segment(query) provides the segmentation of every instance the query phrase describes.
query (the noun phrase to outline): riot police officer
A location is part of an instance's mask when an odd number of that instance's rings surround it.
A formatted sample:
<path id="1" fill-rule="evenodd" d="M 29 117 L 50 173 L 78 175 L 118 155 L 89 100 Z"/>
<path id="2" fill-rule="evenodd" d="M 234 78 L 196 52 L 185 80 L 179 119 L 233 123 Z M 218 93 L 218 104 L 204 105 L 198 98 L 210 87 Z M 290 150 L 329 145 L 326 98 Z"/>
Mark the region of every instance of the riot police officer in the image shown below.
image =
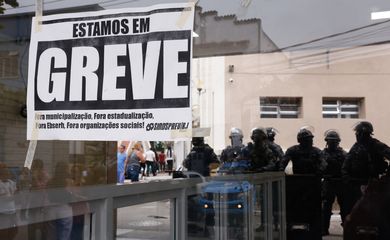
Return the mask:
<path id="1" fill-rule="evenodd" d="M 361 196 L 370 179 L 378 179 L 380 175 L 385 173 L 388 167 L 388 165 L 385 159 L 390 160 L 390 149 L 387 145 L 372 137 L 374 129 L 371 123 L 366 121 L 362 121 L 357 124 L 354 129 L 356 138 L 356 141 L 348 153 L 345 161 L 342 167 L 342 176 L 346 185 L 345 214 L 348 215 L 357 201 Z"/>
<path id="2" fill-rule="evenodd" d="M 275 157 L 268 145 L 267 135 L 265 129 L 261 128 L 254 128 L 251 134 L 251 138 L 252 142 L 242 149 L 241 158 L 245 159 L 249 159 L 251 164 L 250 169 L 251 171 L 256 172 L 270 171 L 274 169 L 275 163 Z"/>
<path id="3" fill-rule="evenodd" d="M 213 164 L 218 164 L 219 162 L 217 157 L 213 149 L 209 145 L 204 142 L 204 137 L 197 136 L 192 138 L 192 143 L 193 147 L 183 162 L 183 166 L 187 168 L 188 171 L 192 171 L 197 173 L 205 177 L 210 176 L 210 166 Z M 199 202 L 198 196 L 194 195 L 188 197 L 188 205 L 187 203 L 189 217 L 194 221 L 201 221 L 198 214 L 202 212 L 198 207 L 197 203 Z M 214 218 L 215 214 L 212 208 L 204 217 L 205 224 L 204 235 L 208 236 L 212 235 L 213 229 L 215 222 Z M 190 173 L 189 177 L 199 177 L 199 175 L 191 174 Z"/>
<path id="4" fill-rule="evenodd" d="M 269 147 L 273 153 L 275 157 L 275 168 L 274 170 L 278 171 L 280 167 L 280 163 L 283 158 L 284 154 L 284 153 L 280 145 L 276 144 L 275 141 L 276 129 L 273 128 L 273 127 L 270 127 L 266 128 L 266 129 Z"/>
<path id="5" fill-rule="evenodd" d="M 198 173 L 202 175 L 203 176 L 210 176 L 210 164 L 214 164 L 212 163 L 218 164 L 219 162 L 217 157 L 213 150 L 209 145 L 204 143 L 204 138 L 202 137 L 193 137 L 192 140 L 193 147 L 183 163 L 184 167 L 186 167 L 189 171 L 193 171 Z"/>
<path id="6" fill-rule="evenodd" d="M 321 150 L 313 146 L 313 140 L 314 136 L 310 130 L 306 128 L 301 128 L 297 134 L 297 140 L 299 144 L 288 148 L 281 163 L 281 170 L 285 169 L 291 159 L 293 166 L 293 176 L 286 176 L 286 208 L 287 222 L 290 227 L 287 234 L 298 234 L 300 237 L 295 239 L 305 239 L 316 240 L 322 239 L 321 232 L 322 232 L 321 219 L 321 179 L 326 167 L 326 163 L 321 152 Z M 297 232 L 292 226 L 297 223 L 305 223 L 306 228 L 302 231 Z M 305 211 L 301 210 L 305 207 Z"/>
<path id="7" fill-rule="evenodd" d="M 344 203 L 343 186 L 341 176 L 341 168 L 343 164 L 347 154 L 339 145 L 341 139 L 337 131 L 333 130 L 328 130 L 325 134 L 325 138 L 326 146 L 322 151 L 324 159 L 328 163 L 324 173 L 324 179 L 322 187 L 322 235 L 329 235 L 329 230 L 330 220 L 332 213 L 332 207 L 336 197 L 340 207 L 340 213 L 343 223 L 345 218 L 344 209 Z"/>
<path id="8" fill-rule="evenodd" d="M 242 148 L 244 147 L 243 142 L 243 134 L 241 129 L 237 128 L 231 128 L 229 137 L 231 141 L 231 145 L 228 146 L 222 151 L 220 159 L 223 164 L 224 165 L 220 167 L 222 168 L 229 168 L 230 163 L 234 161 L 240 154 Z"/>
<path id="9" fill-rule="evenodd" d="M 297 140 L 299 144 L 288 148 L 282 160 L 281 164 L 280 169 L 284 171 L 288 164 L 290 160 L 293 162 L 293 174 L 311 174 L 322 175 L 326 167 L 326 163 L 321 154 L 321 150 L 313 146 L 313 139 L 314 137 L 311 131 L 305 128 L 303 128 L 298 132 L 297 136 Z"/>

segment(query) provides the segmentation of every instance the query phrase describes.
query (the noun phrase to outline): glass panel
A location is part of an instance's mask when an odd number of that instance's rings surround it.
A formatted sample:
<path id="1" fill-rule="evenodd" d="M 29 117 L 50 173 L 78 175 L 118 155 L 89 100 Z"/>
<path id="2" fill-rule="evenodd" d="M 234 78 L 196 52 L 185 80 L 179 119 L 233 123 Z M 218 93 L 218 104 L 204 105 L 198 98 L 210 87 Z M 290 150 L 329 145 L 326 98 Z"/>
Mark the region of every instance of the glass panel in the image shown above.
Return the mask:
<path id="1" fill-rule="evenodd" d="M 276 112 L 277 114 L 278 110 L 278 107 L 276 106 L 262 106 L 261 109 L 262 112 Z"/>
<path id="2" fill-rule="evenodd" d="M 390 86 L 388 65 L 390 61 L 388 19 L 373 19 L 370 14 L 374 11 L 389 11 L 390 1 L 353 1 L 353 12 L 350 4 L 339 4 L 334 1 L 309 1 L 305 4 L 294 1 L 264 1 L 243 0 L 217 1 L 199 0 L 196 4 L 194 23 L 194 37 L 185 48 L 192 49 L 193 63 L 190 70 L 181 65 L 167 67 L 178 70 L 179 80 L 175 83 L 181 89 L 185 84 L 182 78 L 185 72 L 191 72 L 192 86 L 182 93 L 190 93 L 194 127 L 208 127 L 210 131 L 203 139 L 219 155 L 234 139 L 228 133 L 233 127 L 242 129 L 243 138 L 237 141 L 245 145 L 251 140 L 251 129 L 257 126 L 278 128 L 275 141 L 285 150 L 297 143 L 296 134 L 301 127 L 308 124 L 315 129 L 314 145 L 322 149 L 326 145 L 321 134 L 329 129 L 337 129 L 341 136 L 343 149 L 350 149 L 356 141 L 352 126 L 360 120 L 367 119 L 374 122 L 375 136 L 384 142 L 390 142 L 390 135 L 386 134 L 390 112 L 388 108 L 388 90 Z M 68 188 L 116 184 L 124 169 L 118 170 L 116 156 L 117 142 L 91 141 L 39 141 L 36 149 L 31 154 L 32 165 L 41 165 L 39 173 L 29 167 L 26 158 L 30 142 L 26 140 L 26 102 L 33 100 L 26 93 L 27 83 L 30 61 L 37 61 L 29 50 L 32 29 L 31 18 L 34 14 L 34 1 L 19 1 L 21 7 L 13 8 L 4 3 L 6 10 L 1 14 L 0 43 L 0 160 L 11 173 L 2 180 L 8 195 L 1 198 L 0 213 L 4 215 L 0 220 L 0 229 L 15 224 L 25 226 L 34 222 L 48 222 L 42 219 L 34 220 L 34 212 L 41 210 L 54 211 L 46 205 L 51 203 L 51 199 L 32 198 L 37 191 L 43 191 L 41 197 L 47 195 L 51 188 L 60 188 L 64 199 Z M 129 70 L 128 57 L 118 56 L 118 68 L 109 69 L 118 74 L 112 80 L 119 84 L 112 86 L 120 91 L 127 89 L 126 97 L 131 97 L 129 82 L 122 76 L 122 71 L 143 76 L 143 70 L 155 69 L 159 77 L 154 78 L 152 72 L 145 71 L 145 79 L 156 79 L 157 88 L 164 86 L 164 58 L 168 45 L 161 41 L 161 50 L 152 55 L 153 47 L 144 44 L 140 53 L 145 54 L 141 61 L 133 65 L 143 66 L 139 71 Z M 188 0 L 102 1 L 68 1 L 54 0 L 45 2 L 46 14 L 122 9 L 130 7 L 145 7 L 156 4 L 169 3 L 173 6 L 178 3 L 188 3 Z M 65 73 L 67 79 L 78 74 L 84 83 L 98 75 L 98 90 L 102 92 L 103 52 L 99 50 L 99 70 L 95 72 L 85 56 L 79 55 L 79 71 L 54 67 L 54 57 L 46 69 L 53 70 L 47 75 Z M 166 166 L 168 178 L 173 169 L 182 167 L 182 163 L 191 150 L 189 138 L 185 144 L 171 141 L 177 156 L 175 160 L 163 163 L 155 176 L 150 165 L 151 177 L 139 175 L 142 184 L 159 177 Z M 262 224 L 260 214 L 264 209 L 259 196 L 255 194 L 253 219 L 243 221 L 251 231 L 242 230 L 242 237 L 268 237 L 255 230 Z M 107 37 L 111 39 L 113 45 L 120 43 L 115 39 L 124 35 L 120 34 L 80 40 L 87 45 Z M 202 227 L 222 239 L 230 234 L 214 227 L 210 228 Z M 28 231 L 20 227 L 15 238 L 26 239 Z M 66 65 L 76 64 L 73 54 L 66 53 Z M 174 137 L 191 136 L 191 130 L 182 134 L 172 130 Z M 180 61 L 189 57 L 179 50 L 176 57 Z M 62 46 L 68 49 L 75 49 L 72 40 Z M 214 222 L 223 222 L 223 215 L 214 216 Z M 64 162 L 68 164 L 56 172 L 56 165 Z M 130 180 L 125 179 L 122 187 L 131 187 Z M 68 203 L 64 203 L 63 211 L 70 213 Z M 165 93 L 157 92 L 151 97 L 163 97 Z M 56 183 L 56 176 L 63 176 L 63 182 Z M 127 122 L 127 126 L 135 126 L 136 120 Z M 99 33 L 97 25 L 88 30 Z M 37 231 L 37 237 L 43 238 L 43 232 Z M 225 199 L 233 199 L 237 197 L 228 194 Z M 25 198 L 9 198 L 25 194 Z M 341 239 L 342 233 L 338 229 L 337 237 Z M 177 38 L 178 34 L 172 33 L 171 39 Z M 164 37 L 160 31 L 155 38 Z M 177 114 L 165 117 L 175 119 Z M 141 119 L 147 124 L 154 121 Z M 152 133 L 159 136 L 161 130 Z M 183 20 L 189 16 L 182 13 Z M 48 40 L 47 45 L 56 45 Z M 68 84 L 62 90 L 70 89 Z M 11 228 L 9 238 L 13 238 Z M 198 204 L 200 197 L 194 200 Z M 102 134 L 109 134 L 102 129 Z"/>
<path id="3" fill-rule="evenodd" d="M 323 106 L 322 111 L 325 112 L 338 112 L 337 106 L 333 107 L 334 106 Z"/>
<path id="4" fill-rule="evenodd" d="M 254 239 L 260 240 L 265 239 L 266 239 L 266 230 L 268 221 L 267 216 L 267 198 L 265 186 L 266 185 L 262 184 L 260 185 L 255 185 L 255 195 L 254 214 L 253 225 L 252 225 L 254 229 Z"/>
<path id="5" fill-rule="evenodd" d="M 187 217 L 188 231 L 188 238 L 191 239 L 203 238 L 205 239 L 212 238 L 215 234 L 214 230 L 215 220 L 215 209 L 214 209 L 216 205 L 214 201 L 214 196 L 213 192 L 204 191 L 204 192 L 198 195 L 192 195 L 188 197 Z"/>
<path id="6" fill-rule="evenodd" d="M 298 118 L 298 115 L 296 114 L 284 114 L 279 116 L 281 117 L 279 118 Z"/>
<path id="7" fill-rule="evenodd" d="M 284 112 L 289 111 L 293 111 L 297 112 L 298 108 L 298 105 L 281 105 L 280 108 L 281 113 L 282 111 Z"/>
<path id="8" fill-rule="evenodd" d="M 126 207 L 118 208 L 116 212 L 117 225 L 116 234 L 116 239 L 158 239 L 165 240 L 172 239 L 171 235 L 174 225 L 170 216 L 172 213 L 170 199 L 165 201 L 153 202 Z"/>
<path id="9" fill-rule="evenodd" d="M 260 100 L 260 104 L 278 104 L 278 98 L 265 97 L 261 97 Z"/>
<path id="10" fill-rule="evenodd" d="M 299 103 L 299 99 L 297 98 L 286 98 L 282 97 L 281 99 L 280 97 L 280 102 L 281 106 L 283 103 L 283 105 L 285 104 L 289 105 L 287 104 L 297 105 Z"/>
<path id="11" fill-rule="evenodd" d="M 360 100 L 341 100 L 337 101 L 337 105 L 336 106 L 329 104 L 334 100 L 323 100 L 323 106 L 322 108 L 323 118 L 358 118 L 359 114 L 359 108 L 358 101 Z"/>
<path id="12" fill-rule="evenodd" d="M 354 118 L 355 119 L 360 117 L 356 114 L 341 114 L 341 118 Z"/>
<path id="13" fill-rule="evenodd" d="M 357 106 L 341 106 L 341 112 L 346 113 L 351 112 L 356 113 L 360 110 L 359 109 Z"/>
<path id="14" fill-rule="evenodd" d="M 277 118 L 277 115 L 275 114 L 262 113 L 260 116 L 262 118 Z"/>
<path id="15" fill-rule="evenodd" d="M 253 185 L 247 181 L 235 180 L 212 180 L 201 184 L 201 193 L 198 195 L 193 195 L 188 198 L 189 203 L 188 208 L 188 231 L 189 239 L 225 239 L 229 240 L 242 239 L 249 239 L 252 234 L 251 225 L 258 224 L 260 220 L 253 214 L 253 210 L 256 204 L 256 199 Z"/>
<path id="16" fill-rule="evenodd" d="M 337 105 L 337 100 L 333 99 L 323 99 L 323 105 Z"/>
<path id="17" fill-rule="evenodd" d="M 282 200 L 281 198 L 282 194 L 282 190 L 280 182 L 272 182 L 272 221 L 273 227 L 272 225 L 273 233 L 273 239 L 276 240 L 282 239 L 282 220 L 281 222 L 283 212 L 282 211 Z"/>
<path id="18" fill-rule="evenodd" d="M 336 114 L 323 114 L 323 118 L 338 118 L 338 115 Z"/>

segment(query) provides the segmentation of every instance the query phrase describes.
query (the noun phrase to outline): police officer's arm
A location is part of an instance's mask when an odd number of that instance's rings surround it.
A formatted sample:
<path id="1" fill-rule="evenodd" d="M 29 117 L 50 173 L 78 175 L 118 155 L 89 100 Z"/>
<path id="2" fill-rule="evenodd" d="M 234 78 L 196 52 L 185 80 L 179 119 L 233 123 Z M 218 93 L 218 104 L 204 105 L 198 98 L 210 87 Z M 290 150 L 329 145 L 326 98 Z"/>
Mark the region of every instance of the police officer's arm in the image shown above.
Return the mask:
<path id="1" fill-rule="evenodd" d="M 217 156 L 212 148 L 210 148 L 211 152 L 210 157 L 209 167 L 210 169 L 214 169 L 218 167 L 220 163 Z"/>
<path id="2" fill-rule="evenodd" d="M 227 152 L 226 154 L 227 150 L 225 149 L 224 149 L 221 154 L 220 159 L 222 163 L 227 161 Z"/>
<path id="3" fill-rule="evenodd" d="M 276 151 L 277 155 L 275 159 L 274 166 L 275 164 L 274 168 L 277 172 L 278 171 L 280 170 L 281 162 L 284 156 L 284 153 L 282 149 L 279 145 L 276 145 Z"/>
<path id="4" fill-rule="evenodd" d="M 281 159 L 283 158 L 284 154 L 283 150 L 282 149 L 278 144 L 276 148 L 278 154 L 278 158 Z"/>
<path id="5" fill-rule="evenodd" d="M 322 175 L 324 174 L 327 167 L 327 161 L 326 161 L 324 156 L 322 152 L 322 151 L 319 150 L 317 154 L 318 154 L 318 159 L 319 157 L 318 161 L 317 174 Z"/>
<path id="6" fill-rule="evenodd" d="M 292 158 L 291 157 L 292 152 L 291 149 L 287 149 L 286 153 L 283 157 L 280 163 L 280 167 L 279 169 L 280 171 L 284 171 L 287 166 L 289 162 Z"/>
<path id="7" fill-rule="evenodd" d="M 211 163 L 219 163 L 218 157 L 217 156 L 213 150 L 212 149 L 211 158 Z"/>
<path id="8" fill-rule="evenodd" d="M 354 158 L 353 147 L 352 147 L 350 151 L 347 154 L 344 162 L 343 163 L 341 170 L 342 178 L 345 183 L 347 183 L 350 179 L 350 175 L 352 163 L 352 159 Z"/>
<path id="9" fill-rule="evenodd" d="M 388 160 L 390 160 L 390 147 L 386 145 L 386 144 L 379 141 L 376 142 L 376 147 L 381 154 Z"/>
<path id="10" fill-rule="evenodd" d="M 273 171 L 275 168 L 275 162 L 277 161 L 275 156 L 274 155 L 271 150 L 270 150 L 268 154 L 267 155 L 268 161 L 269 161 L 267 165 L 262 168 L 263 171 Z"/>

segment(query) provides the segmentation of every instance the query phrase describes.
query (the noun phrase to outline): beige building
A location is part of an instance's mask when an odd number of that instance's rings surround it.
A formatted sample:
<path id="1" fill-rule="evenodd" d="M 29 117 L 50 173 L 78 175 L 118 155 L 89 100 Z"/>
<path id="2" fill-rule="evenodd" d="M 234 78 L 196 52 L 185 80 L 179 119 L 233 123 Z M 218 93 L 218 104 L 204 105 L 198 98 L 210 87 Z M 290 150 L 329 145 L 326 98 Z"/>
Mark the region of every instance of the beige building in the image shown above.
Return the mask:
<path id="1" fill-rule="evenodd" d="M 194 64 L 194 79 L 201 79 L 202 91 L 193 98 L 195 103 L 200 102 L 201 112 L 201 125 L 211 127 L 213 131 L 208 141 L 216 150 L 220 150 L 229 143 L 229 129 L 236 126 L 243 130 L 246 142 L 250 141 L 250 130 L 255 127 L 275 127 L 279 132 L 275 140 L 285 149 L 296 143 L 296 135 L 299 129 L 304 126 L 311 126 L 314 130 L 314 144 L 320 148 L 324 147 L 324 132 L 329 129 L 336 129 L 340 133 L 342 140 L 341 144 L 345 149 L 349 149 L 355 141 L 353 127 L 359 121 L 366 120 L 373 123 L 375 137 L 390 144 L 390 130 L 387 119 L 390 119 L 390 112 L 386 110 L 390 99 L 388 92 L 390 86 L 388 65 L 390 61 L 390 49 L 388 44 L 377 45 L 360 47 L 310 51 L 290 51 L 197 59 L 198 63 Z"/>

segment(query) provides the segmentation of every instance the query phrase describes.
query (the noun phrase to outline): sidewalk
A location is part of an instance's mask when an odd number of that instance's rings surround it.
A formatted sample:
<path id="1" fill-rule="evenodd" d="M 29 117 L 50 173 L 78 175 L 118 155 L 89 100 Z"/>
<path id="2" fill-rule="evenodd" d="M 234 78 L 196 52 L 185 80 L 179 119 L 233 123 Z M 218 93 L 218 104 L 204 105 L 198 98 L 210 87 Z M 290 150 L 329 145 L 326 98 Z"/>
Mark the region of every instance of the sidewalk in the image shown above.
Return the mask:
<path id="1" fill-rule="evenodd" d="M 159 173 L 155 176 L 150 175 L 149 177 L 143 177 L 142 181 L 140 178 L 140 181 L 148 182 L 151 181 L 163 180 L 172 179 L 172 175 L 170 175 L 167 173 L 166 173 L 162 172 L 164 173 Z"/>
<path id="2" fill-rule="evenodd" d="M 343 229 L 341 226 L 341 218 L 339 214 L 338 213 L 334 213 L 331 218 L 331 222 L 329 231 L 330 233 L 330 235 L 326 236 L 323 237 L 323 240 L 342 240 L 343 238 Z"/>
<path id="3" fill-rule="evenodd" d="M 170 175 L 167 173 L 159 173 L 155 176 L 151 176 L 147 177 L 146 176 L 142 177 L 140 175 L 139 182 L 143 182 L 158 181 L 163 180 L 172 179 L 172 175 Z M 128 178 L 127 180 L 126 178 L 125 183 L 131 183 L 131 182 Z"/>

